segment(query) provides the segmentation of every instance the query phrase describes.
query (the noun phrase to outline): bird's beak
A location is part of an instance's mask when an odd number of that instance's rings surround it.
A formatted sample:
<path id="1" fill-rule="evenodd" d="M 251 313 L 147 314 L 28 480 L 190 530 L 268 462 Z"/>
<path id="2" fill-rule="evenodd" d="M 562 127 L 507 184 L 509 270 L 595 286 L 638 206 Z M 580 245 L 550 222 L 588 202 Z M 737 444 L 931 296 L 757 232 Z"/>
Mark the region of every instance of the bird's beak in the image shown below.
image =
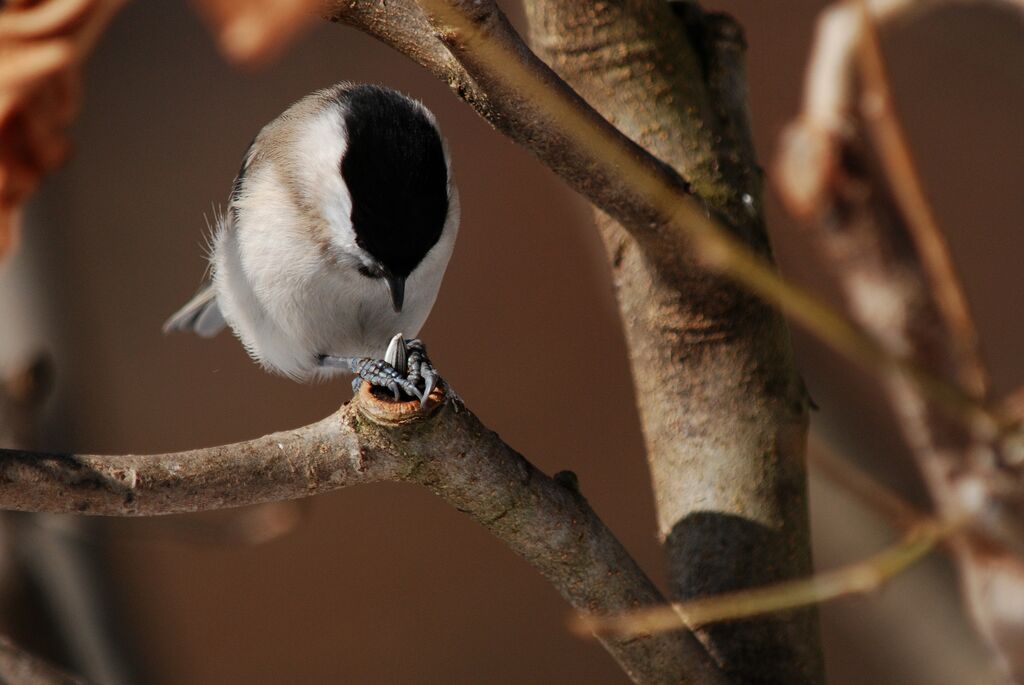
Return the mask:
<path id="1" fill-rule="evenodd" d="M 405 277 L 385 276 L 389 286 L 393 307 L 395 312 L 401 312 L 403 307 L 405 286 Z"/>

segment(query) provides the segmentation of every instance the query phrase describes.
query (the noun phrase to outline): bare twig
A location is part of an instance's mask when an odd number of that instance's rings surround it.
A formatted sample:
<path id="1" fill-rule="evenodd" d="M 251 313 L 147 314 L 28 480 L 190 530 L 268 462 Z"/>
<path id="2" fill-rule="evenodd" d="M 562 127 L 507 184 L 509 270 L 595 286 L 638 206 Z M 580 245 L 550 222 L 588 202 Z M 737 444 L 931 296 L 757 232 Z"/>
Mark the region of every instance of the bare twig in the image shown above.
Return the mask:
<path id="1" fill-rule="evenodd" d="M 846 459 L 834 452 L 831 446 L 819 440 L 815 443 L 812 432 L 812 444 L 808 452 L 809 461 L 813 468 L 847 492 L 853 495 L 869 509 L 880 515 L 891 525 L 903 530 L 908 530 L 914 526 L 929 522 L 935 525 L 940 524 L 936 518 L 917 509 L 886 487 Z"/>
<path id="2" fill-rule="evenodd" d="M 448 81 L 492 123 L 535 152 L 582 193 L 633 231 L 648 248 L 649 256 L 678 255 L 679 240 L 687 236 L 699 258 L 779 307 L 841 352 L 883 373 L 898 369 L 925 387 L 930 395 L 984 431 L 991 432 L 1006 422 L 958 391 L 891 353 L 815 298 L 783 282 L 767 262 L 751 255 L 745 246 L 705 215 L 703 206 L 687 196 L 688 184 L 610 126 L 527 49 L 492 2 L 474 3 L 474 13 L 461 27 L 462 37 L 487 34 L 487 40 L 477 41 L 470 51 L 462 50 L 458 60 L 444 47 L 462 39 L 456 35 L 440 39 L 413 0 L 393 0 L 387 3 L 328 2 L 330 17 L 364 29 L 406 53 Z M 25 62 L 26 76 L 8 69 L 2 75 L 11 78 L 10 96 L 0 99 L 0 113 L 13 112 L 20 98 L 36 92 L 31 85 L 78 64 L 122 0 L 108 0 L 87 11 L 97 19 L 80 32 L 80 43 L 63 52 L 54 48 L 54 59 Z M 261 59 L 274 52 L 303 23 L 308 4 L 288 3 L 288 31 L 273 34 L 252 25 L 250 12 L 213 12 L 214 20 L 223 27 L 225 48 L 240 59 Z M 14 235 L 15 214 L 44 171 L 65 156 L 55 147 L 52 155 L 41 149 L 27 162 L 22 151 L 9 149 L 7 170 L 0 171 L 0 183 L 9 185 L 7 205 L 0 213 L 0 254 Z M 0 32 L 0 40 L 21 40 L 33 29 L 43 30 L 48 40 L 52 23 L 12 20 L 3 17 L 12 27 Z M 440 21 L 457 24 L 467 16 L 442 0 L 423 0 Z M 876 0 L 884 13 L 902 14 L 910 3 L 893 0 Z M 74 110 L 74 104 L 46 111 L 60 113 L 54 131 L 66 124 Z M 69 82 L 54 80 L 54 93 L 67 98 Z M 32 135 L 4 135 L 4 140 L 32 141 Z M 73 12 L 84 13 L 85 2 L 66 4 Z M 521 66 L 521 73 L 501 75 L 511 65 Z M 474 56 L 486 58 L 476 70 L 472 69 Z M 489 32 L 477 31 L 480 22 L 490 22 Z M 202 7 L 221 7 L 222 3 L 201 2 Z M 77 25 L 58 17 L 57 26 Z M 40 142 L 59 140 L 48 136 Z"/>
<path id="3" fill-rule="evenodd" d="M 967 393 L 887 348 L 812 294 L 783 280 L 771 265 L 705 213 L 703 205 L 691 195 L 689 183 L 612 127 L 527 48 L 493 2 L 472 3 L 471 11 L 447 0 L 421 0 L 435 24 L 431 24 L 413 0 L 392 0 L 387 3 L 335 3 L 328 16 L 365 31 L 404 52 L 447 82 L 494 126 L 533 152 L 573 187 L 626 227 L 644 248 L 647 257 L 674 270 L 680 255 L 694 255 L 706 267 L 725 274 L 781 310 L 842 354 L 884 376 L 902 374 L 924 388 L 930 398 L 981 433 L 993 434 L 1005 429 L 1009 421 Z"/>
<path id="4" fill-rule="evenodd" d="M 976 328 L 946 241 L 929 205 L 904 132 L 897 116 L 877 30 L 868 10 L 867 0 L 858 0 L 864 29 L 858 51 L 860 71 L 862 78 L 862 105 L 863 119 L 880 161 L 885 181 L 891 189 L 914 242 L 940 314 L 944 320 L 950 339 L 957 377 L 963 388 L 976 397 L 984 397 L 987 390 L 987 379 L 979 354 Z"/>
<path id="5" fill-rule="evenodd" d="M 579 632 L 623 637 L 692 628 L 716 622 L 743 619 L 763 614 L 790 610 L 854 595 L 873 592 L 923 558 L 944 538 L 955 530 L 955 526 L 924 523 L 913 527 L 900 542 L 867 559 L 833 571 L 820 573 L 808 578 L 662 607 L 655 607 L 617 616 L 579 616 L 572 626 Z"/>
<path id="6" fill-rule="evenodd" d="M 879 116 L 878 92 L 888 97 L 880 54 L 870 23 L 880 19 L 879 2 L 869 2 L 870 17 L 856 4 L 843 3 L 823 14 L 808 77 L 804 110 L 784 141 L 778 179 L 793 211 L 828 226 L 814 234 L 838 276 L 856 319 L 894 354 L 913 355 L 935 375 L 957 378 L 969 395 L 980 396 L 985 375 L 973 341 L 970 320 L 952 266 L 934 226 L 890 111 Z M 888 378 L 885 388 L 941 519 L 971 521 L 971 531 L 950 541 L 964 584 L 965 602 L 981 632 L 1009 672 L 1024 676 L 1024 579 L 1024 463 L 1014 459 L 1015 445 L 1020 445 L 1019 416 L 1004 405 L 999 419 L 1009 430 L 1000 436 L 985 430 L 969 430 L 936 407 L 922 386 L 896 376 Z"/>
<path id="7" fill-rule="evenodd" d="M 938 543 L 947 542 L 951 534 L 976 535 L 969 526 L 945 523 L 913 507 L 900 497 L 824 445 L 818 443 L 809 452 L 810 463 L 820 472 L 844 490 L 854 495 L 867 507 L 904 532 L 901 541 L 869 558 L 839 569 L 814 575 L 805 579 L 704 598 L 697 601 L 650 608 L 615 616 L 576 615 L 570 624 L 579 633 L 625 636 L 698 627 L 709 623 L 747 618 L 765 613 L 777 612 L 825 602 L 853 595 L 871 593 L 927 555 Z"/>
<path id="8" fill-rule="evenodd" d="M 469 514 L 534 566 L 580 611 L 611 613 L 663 602 L 661 595 L 577 491 L 543 475 L 454 400 L 447 400 L 428 417 L 419 414 L 416 403 L 396 404 L 375 399 L 365 385 L 357 400 L 318 423 L 243 443 L 163 455 L 137 456 L 47 455 L 11 450 L 0 450 L 0 507 L 7 509 L 133 516 L 216 509 L 302 497 L 349 486 L 389 480 L 421 484 L 461 511 Z M 715 664 L 691 633 L 670 637 L 650 636 L 632 640 L 607 639 L 604 644 L 637 683 L 722 683 Z"/>

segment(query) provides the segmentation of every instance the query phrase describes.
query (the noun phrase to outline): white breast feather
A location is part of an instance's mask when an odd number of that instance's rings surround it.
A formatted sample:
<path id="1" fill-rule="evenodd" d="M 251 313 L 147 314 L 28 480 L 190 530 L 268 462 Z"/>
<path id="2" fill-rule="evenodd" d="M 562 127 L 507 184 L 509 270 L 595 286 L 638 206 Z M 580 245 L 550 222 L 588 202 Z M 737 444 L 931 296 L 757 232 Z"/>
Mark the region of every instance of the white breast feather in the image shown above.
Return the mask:
<path id="1" fill-rule="evenodd" d="M 238 198 L 234 202 L 239 218 L 236 226 L 229 219 L 216 231 L 212 256 L 214 286 L 223 316 L 253 358 L 265 368 L 302 381 L 327 377 L 339 371 L 318 366 L 317 355 L 380 358 L 394 333 L 415 337 L 432 308 L 456 238 L 459 215 L 458 197 L 452 184 L 449 213 L 441 238 L 407 279 L 405 304 L 401 313 L 393 312 L 386 282 L 358 274 L 356 255 L 362 254 L 350 223 L 351 201 L 338 167 L 343 151 L 341 130 L 343 118 L 336 106 L 327 106 L 291 146 L 287 163 L 257 163 L 247 172 Z M 329 235 L 336 261 L 326 259 L 307 214 L 297 210 L 295 188 L 308 189 L 304 200 L 319 213 Z M 290 185 L 281 177 L 284 168 L 307 176 Z"/>

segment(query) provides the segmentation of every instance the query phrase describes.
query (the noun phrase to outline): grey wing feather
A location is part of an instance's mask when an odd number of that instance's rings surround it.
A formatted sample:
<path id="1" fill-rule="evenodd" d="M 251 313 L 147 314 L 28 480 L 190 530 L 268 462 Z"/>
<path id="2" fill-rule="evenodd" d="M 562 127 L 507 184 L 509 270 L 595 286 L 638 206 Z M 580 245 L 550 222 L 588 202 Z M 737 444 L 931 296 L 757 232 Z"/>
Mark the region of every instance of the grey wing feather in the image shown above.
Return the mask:
<path id="1" fill-rule="evenodd" d="M 226 323 L 217 303 L 215 292 L 211 284 L 205 284 L 193 298 L 166 321 L 163 327 L 165 333 L 176 331 L 193 332 L 204 338 L 213 337 L 225 327 Z"/>

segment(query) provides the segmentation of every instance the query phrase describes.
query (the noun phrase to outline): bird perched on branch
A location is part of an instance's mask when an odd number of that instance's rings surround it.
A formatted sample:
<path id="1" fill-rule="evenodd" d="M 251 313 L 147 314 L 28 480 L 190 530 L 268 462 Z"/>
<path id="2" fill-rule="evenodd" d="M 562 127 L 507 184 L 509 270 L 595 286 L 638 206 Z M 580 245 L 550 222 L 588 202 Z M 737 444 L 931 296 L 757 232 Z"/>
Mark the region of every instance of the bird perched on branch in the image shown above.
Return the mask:
<path id="1" fill-rule="evenodd" d="M 391 391 L 397 400 L 403 392 L 424 401 L 438 380 L 421 341 L 403 337 L 416 335 L 431 310 L 454 245 L 459 221 L 459 205 L 447 149 L 433 115 L 420 103 L 385 87 L 342 83 L 306 96 L 264 127 L 250 145 L 233 186 L 228 209 L 218 220 L 210 251 L 211 278 L 189 302 L 166 322 L 164 331 L 191 331 L 208 338 L 229 325 L 253 359 L 265 368 L 303 382 L 343 373 L 354 373 L 353 389 L 363 381 Z"/>

